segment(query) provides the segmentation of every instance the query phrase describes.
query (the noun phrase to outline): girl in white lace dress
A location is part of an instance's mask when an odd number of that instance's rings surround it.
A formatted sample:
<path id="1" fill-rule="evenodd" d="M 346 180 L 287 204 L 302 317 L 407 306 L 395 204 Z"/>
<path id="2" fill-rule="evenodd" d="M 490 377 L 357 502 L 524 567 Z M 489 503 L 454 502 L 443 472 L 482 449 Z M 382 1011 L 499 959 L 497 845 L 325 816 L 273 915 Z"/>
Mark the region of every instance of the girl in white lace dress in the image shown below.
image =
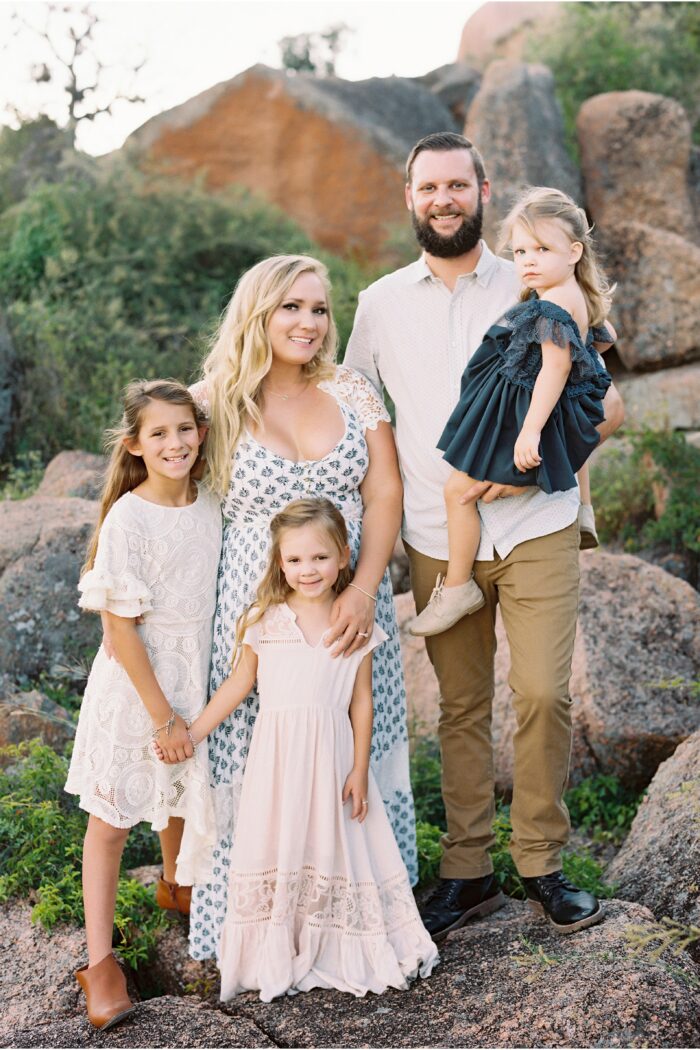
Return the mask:
<path id="1" fill-rule="evenodd" d="M 225 1001 L 246 990 L 258 990 L 263 1001 L 291 992 L 333 987 L 357 995 L 407 987 L 408 978 L 429 975 L 437 959 L 436 947 L 422 925 L 403 863 L 369 764 L 372 723 L 372 651 L 386 643 L 386 633 L 375 624 L 347 659 L 334 659 L 323 638 L 331 631 L 331 612 L 337 595 L 353 586 L 346 526 L 342 514 L 327 500 L 305 499 L 292 502 L 271 521 L 271 550 L 255 603 L 238 620 L 233 671 L 191 727 L 192 742 L 197 745 L 244 700 L 257 678 L 261 698 L 244 776 L 234 843 L 229 860 L 228 902 L 220 948 L 221 998 Z"/>
<path id="2" fill-rule="evenodd" d="M 334 363 L 336 343 L 325 267 L 309 257 L 279 256 L 259 263 L 239 282 L 204 370 L 205 379 L 192 390 L 210 418 L 207 457 L 213 487 L 222 500 L 224 529 L 213 643 L 210 688 L 212 694 L 229 675 L 236 618 L 253 600 L 268 557 L 270 520 L 291 501 L 305 495 L 329 498 L 346 520 L 357 589 L 348 588 L 335 600 L 331 650 L 357 651 L 375 620 L 388 636 L 373 662 L 374 724 L 371 753 L 372 768 L 411 882 L 417 881 L 415 822 L 409 777 L 406 702 L 397 623 L 387 565 L 400 524 L 402 489 L 388 413 L 372 385 L 356 371 Z M 256 689 L 209 737 L 209 749 L 217 827 L 212 874 L 193 888 L 190 918 L 190 952 L 196 960 L 216 956 L 227 899 L 228 862 L 248 750 L 258 705 Z"/>
<path id="3" fill-rule="evenodd" d="M 114 1024 L 131 1010 L 123 977 L 111 953 L 115 899 L 122 851 L 131 826 L 146 820 L 161 834 L 165 880 L 175 886 L 175 866 L 185 819 L 202 841 L 213 846 L 214 828 L 206 755 L 185 761 L 193 753 L 186 724 L 202 710 L 206 699 L 221 531 L 220 503 L 189 478 L 207 427 L 187 388 L 170 381 L 137 382 L 126 388 L 122 426 L 111 434 L 113 450 L 102 499 L 100 518 L 80 583 L 80 607 L 104 613 L 116 659 L 110 660 L 102 646 L 95 657 L 83 701 L 65 790 L 79 796 L 80 807 L 90 813 L 83 851 L 83 885 L 89 965 L 76 974 L 87 995 L 89 1019 L 100 1028 Z M 175 764 L 166 766 L 156 760 L 151 739 L 157 740 Z"/>

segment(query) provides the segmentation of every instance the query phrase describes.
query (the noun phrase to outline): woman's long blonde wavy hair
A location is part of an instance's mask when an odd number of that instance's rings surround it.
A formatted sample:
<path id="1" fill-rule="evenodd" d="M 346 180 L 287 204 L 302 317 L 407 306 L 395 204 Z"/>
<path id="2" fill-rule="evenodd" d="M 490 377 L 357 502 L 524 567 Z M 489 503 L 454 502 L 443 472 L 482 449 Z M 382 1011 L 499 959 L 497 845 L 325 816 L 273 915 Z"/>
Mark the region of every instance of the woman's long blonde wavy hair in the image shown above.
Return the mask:
<path id="1" fill-rule="evenodd" d="M 281 542 L 288 531 L 312 524 L 327 535 L 341 556 L 346 553 L 348 545 L 347 527 L 341 512 L 327 499 L 307 499 L 293 501 L 273 518 L 270 524 L 271 540 L 267 567 L 258 587 L 255 601 L 241 614 L 236 623 L 235 641 L 232 662 L 235 667 L 240 655 L 242 643 L 247 628 L 259 622 L 270 607 L 284 602 L 292 591 L 283 572 L 281 562 Z M 337 595 L 343 592 L 352 580 L 353 572 L 349 563 L 341 569 L 333 589 Z"/>
<path id="2" fill-rule="evenodd" d="M 205 417 L 189 391 L 184 385 L 175 380 L 161 380 L 134 380 L 126 387 L 122 396 L 123 415 L 118 426 L 107 430 L 105 436 L 105 449 L 110 455 L 102 491 L 98 522 L 90 540 L 85 563 L 81 570 L 81 576 L 93 567 L 101 528 L 109 510 L 120 497 L 145 481 L 148 474 L 143 458 L 130 453 L 124 442 L 136 440 L 141 429 L 143 414 L 148 405 L 154 401 L 161 401 L 190 408 L 197 428 L 207 425 Z M 200 446 L 199 454 L 193 468 L 193 472 L 197 470 L 204 446 Z"/>
<path id="3" fill-rule="evenodd" d="M 250 421 L 260 424 L 261 418 L 258 406 L 263 380 L 272 364 L 272 350 L 268 335 L 268 326 L 271 315 L 283 301 L 296 279 L 307 271 L 316 274 L 324 287 L 328 309 L 329 329 L 318 352 L 301 370 L 309 378 L 328 378 L 332 377 L 337 345 L 337 331 L 331 312 L 330 283 L 326 267 L 315 258 L 298 255 L 280 255 L 263 260 L 246 272 L 238 283 L 203 366 L 203 376 L 210 405 L 210 429 L 207 448 L 208 484 L 220 498 L 224 498 L 230 483 L 231 459 L 246 424 Z"/>
<path id="4" fill-rule="evenodd" d="M 611 305 L 615 286 L 610 284 L 598 260 L 592 236 L 592 230 L 584 210 L 562 191 L 548 187 L 530 187 L 523 192 L 501 224 L 498 251 L 511 245 L 514 226 L 518 224 L 525 226 L 538 241 L 537 224 L 546 221 L 558 222 L 572 241 L 579 241 L 583 247 L 582 254 L 574 269 L 575 278 L 586 300 L 589 325 L 600 325 L 607 318 Z M 520 301 L 530 298 L 530 289 L 524 288 L 520 294 Z"/>

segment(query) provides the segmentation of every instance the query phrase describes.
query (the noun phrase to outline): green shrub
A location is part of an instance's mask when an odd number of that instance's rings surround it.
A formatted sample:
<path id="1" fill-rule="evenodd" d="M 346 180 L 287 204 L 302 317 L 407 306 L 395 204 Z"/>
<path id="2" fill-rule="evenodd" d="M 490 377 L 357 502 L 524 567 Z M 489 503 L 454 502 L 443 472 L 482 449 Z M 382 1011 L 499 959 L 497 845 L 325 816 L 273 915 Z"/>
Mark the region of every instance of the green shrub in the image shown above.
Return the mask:
<path id="1" fill-rule="evenodd" d="M 417 821 L 421 821 L 439 828 L 445 826 L 445 812 L 441 789 L 441 766 L 439 746 L 435 738 L 423 738 L 417 742 L 411 755 L 410 765 L 411 769 L 411 780 Z"/>
<path id="2" fill-rule="evenodd" d="M 580 106 L 587 98 L 602 93 L 635 89 L 673 97 L 685 106 L 697 142 L 700 135 L 700 11 L 695 3 L 590 3 L 576 2 L 562 5 L 561 16 L 528 40 L 528 60 L 543 63 L 551 68 L 554 75 L 557 94 L 562 106 L 569 144 L 573 152 L 577 152 L 575 121 Z"/>
<path id="3" fill-rule="evenodd" d="M 114 421 L 121 389 L 136 377 L 172 376 L 189 382 L 196 374 L 208 341 L 240 275 L 263 257 L 284 252 L 312 252 L 328 263 L 334 286 L 334 304 L 343 345 L 350 332 L 358 291 L 368 282 L 360 267 L 319 252 L 302 231 L 277 210 L 237 189 L 214 194 L 195 184 L 183 185 L 173 180 L 149 181 L 132 171 L 118 169 L 103 177 L 80 177 L 54 185 L 39 186 L 20 203 L 0 215 L 0 301 L 6 310 L 21 377 L 13 454 L 36 449 L 44 460 L 65 447 L 99 451 L 104 428 Z"/>
<path id="4" fill-rule="evenodd" d="M 84 921 L 81 880 L 81 856 L 87 816 L 63 789 L 69 761 L 37 741 L 0 749 L 2 760 L 7 766 L 0 774 L 0 902 L 19 896 L 37 899 L 31 917 L 48 929 L 61 922 L 81 925 Z M 158 931 L 167 921 L 163 912 L 156 908 L 153 892 L 130 879 L 120 878 L 115 917 L 115 942 L 125 960 L 135 967 L 147 957 Z M 140 826 L 130 834 L 124 854 L 124 865 L 128 867 L 154 861 L 158 855 L 157 838 Z"/>
<path id="5" fill-rule="evenodd" d="M 632 790 L 621 785 L 617 777 L 605 774 L 600 774 L 594 777 L 588 778 L 566 792 L 565 800 L 573 825 L 589 834 L 595 839 L 620 844 L 628 832 L 637 810 L 642 796 Z"/>
<path id="6" fill-rule="evenodd" d="M 654 505 L 651 473 L 629 447 L 610 446 L 591 467 L 591 492 L 599 536 L 603 543 L 619 542 L 628 550 L 638 550 L 640 534 L 645 524 L 653 517 Z"/>
<path id="7" fill-rule="evenodd" d="M 419 819 L 416 824 L 416 830 L 419 876 L 419 885 L 425 884 L 438 876 L 442 853 L 441 838 L 444 832 L 438 827 Z"/>
<path id="8" fill-rule="evenodd" d="M 5 480 L 0 486 L 0 499 L 7 499 L 16 500 L 26 498 L 34 493 L 40 484 L 44 474 L 44 464 L 40 453 L 34 449 L 20 454 L 15 463 L 5 465 L 4 472 Z"/>

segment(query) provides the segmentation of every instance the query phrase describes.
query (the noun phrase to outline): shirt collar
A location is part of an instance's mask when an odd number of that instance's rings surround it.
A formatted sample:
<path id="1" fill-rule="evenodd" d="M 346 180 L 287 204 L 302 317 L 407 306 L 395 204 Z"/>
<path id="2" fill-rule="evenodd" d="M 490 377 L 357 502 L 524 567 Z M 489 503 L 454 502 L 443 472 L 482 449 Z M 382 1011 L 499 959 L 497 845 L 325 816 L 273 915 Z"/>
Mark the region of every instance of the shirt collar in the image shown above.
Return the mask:
<path id="1" fill-rule="evenodd" d="M 480 242 L 482 249 L 480 257 L 474 271 L 468 274 L 460 275 L 459 280 L 474 280 L 484 288 L 488 287 L 498 263 L 498 258 L 489 248 L 483 238 Z M 417 283 L 426 279 L 441 280 L 431 271 L 424 252 L 415 262 L 406 268 L 408 283 Z"/>

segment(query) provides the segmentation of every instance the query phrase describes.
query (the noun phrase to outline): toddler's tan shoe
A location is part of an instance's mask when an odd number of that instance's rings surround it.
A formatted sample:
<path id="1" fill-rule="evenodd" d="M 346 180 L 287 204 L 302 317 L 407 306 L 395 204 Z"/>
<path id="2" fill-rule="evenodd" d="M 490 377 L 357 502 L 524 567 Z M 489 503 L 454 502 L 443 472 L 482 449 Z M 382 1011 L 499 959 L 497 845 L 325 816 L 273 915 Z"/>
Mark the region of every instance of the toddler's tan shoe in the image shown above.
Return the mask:
<path id="1" fill-rule="evenodd" d="M 593 549 L 599 546 L 599 540 L 596 530 L 595 517 L 593 507 L 589 504 L 580 504 L 578 512 L 578 522 L 580 533 L 580 537 L 579 550 Z"/>
<path id="2" fill-rule="evenodd" d="M 432 636 L 447 630 L 463 617 L 480 609 L 486 603 L 483 594 L 473 577 L 465 584 L 446 588 L 442 576 L 438 575 L 428 606 L 409 624 L 408 631 L 415 636 Z"/>

